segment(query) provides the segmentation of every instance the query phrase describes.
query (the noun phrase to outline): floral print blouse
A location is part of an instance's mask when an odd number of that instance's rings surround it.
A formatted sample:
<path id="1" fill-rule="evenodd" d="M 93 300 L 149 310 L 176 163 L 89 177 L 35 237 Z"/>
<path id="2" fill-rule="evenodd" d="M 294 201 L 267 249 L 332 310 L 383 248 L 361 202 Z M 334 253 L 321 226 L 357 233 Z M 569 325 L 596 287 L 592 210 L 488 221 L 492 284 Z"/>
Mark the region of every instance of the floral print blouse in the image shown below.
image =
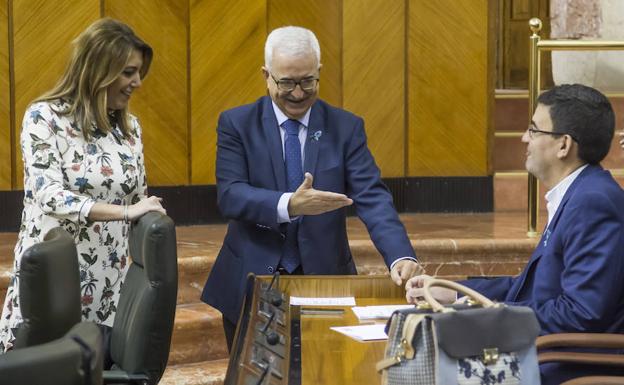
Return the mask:
<path id="1" fill-rule="evenodd" d="M 38 102 L 31 105 L 25 113 L 21 135 L 21 147 L 24 165 L 24 206 L 18 240 L 14 251 L 15 255 L 14 270 L 8 287 L 0 324 L 0 352 L 11 349 L 17 328 L 22 321 L 19 303 L 19 269 L 21 256 L 26 249 L 42 240 L 50 229 L 60 226 L 74 236 L 79 260 L 83 319 L 106 325 L 112 326 L 118 302 L 120 289 L 128 267 L 128 237 L 129 225 L 123 221 L 96 222 L 86 219 L 91 208 L 97 202 L 120 205 L 133 204 L 146 197 L 146 183 L 140 125 L 136 118 L 131 116 L 131 132 L 128 139 L 124 138 L 119 127 L 115 124 L 112 132 L 106 134 L 94 127 L 94 135 L 88 142 L 84 139 L 79 125 L 72 116 L 58 114 L 69 106 L 63 99 L 52 102 Z"/>

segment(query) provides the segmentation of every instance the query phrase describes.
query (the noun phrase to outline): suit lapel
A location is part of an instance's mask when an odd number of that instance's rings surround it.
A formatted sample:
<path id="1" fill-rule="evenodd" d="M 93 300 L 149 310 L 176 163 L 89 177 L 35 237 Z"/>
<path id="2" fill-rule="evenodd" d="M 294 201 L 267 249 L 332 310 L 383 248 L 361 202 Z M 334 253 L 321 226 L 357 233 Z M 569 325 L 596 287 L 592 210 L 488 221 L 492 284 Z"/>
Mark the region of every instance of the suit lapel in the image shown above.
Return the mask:
<path id="1" fill-rule="evenodd" d="M 527 278 L 528 274 L 533 270 L 534 266 L 542 256 L 544 247 L 544 242 L 549 235 L 547 228 L 537 245 L 529 261 L 523 270 L 520 276 L 515 280 L 514 284 L 510 289 L 506 299 L 508 301 L 516 302 L 519 299 L 517 298 L 523 287 Z"/>
<path id="2" fill-rule="evenodd" d="M 304 172 L 309 172 L 314 175 L 318 157 L 321 141 L 326 130 L 324 123 L 324 117 L 318 102 L 316 102 L 312 107 L 310 115 L 305 146 Z"/>
<path id="3" fill-rule="evenodd" d="M 262 116 L 262 130 L 268 147 L 277 188 L 280 191 L 286 191 L 286 180 L 285 167 L 283 159 L 283 154 L 282 143 L 278 125 L 272 106 L 271 99 L 267 97 L 263 97 Z"/>
<path id="4" fill-rule="evenodd" d="M 595 166 L 589 165 L 584 169 L 572 183 L 566 192 L 559 205 L 556 212 L 547 228 L 545 230 L 535 250 L 521 275 L 514 286 L 510 291 L 508 298 L 512 301 L 517 301 L 517 298 L 526 280 L 528 274 L 533 270 L 534 266 L 541 257 L 548 246 L 549 240 L 554 232 L 567 203 L 577 188 L 582 182 L 584 178 L 588 175 L 601 170 L 601 166 Z"/>
<path id="5" fill-rule="evenodd" d="M 602 170 L 601 166 L 596 166 L 588 165 L 576 178 L 569 187 L 561 201 L 557 210 L 553 218 L 549 227 L 551 232 L 553 232 L 565 207 L 571 196 L 573 196 L 575 191 L 580 184 L 582 184 L 584 179 L 589 175 Z"/>

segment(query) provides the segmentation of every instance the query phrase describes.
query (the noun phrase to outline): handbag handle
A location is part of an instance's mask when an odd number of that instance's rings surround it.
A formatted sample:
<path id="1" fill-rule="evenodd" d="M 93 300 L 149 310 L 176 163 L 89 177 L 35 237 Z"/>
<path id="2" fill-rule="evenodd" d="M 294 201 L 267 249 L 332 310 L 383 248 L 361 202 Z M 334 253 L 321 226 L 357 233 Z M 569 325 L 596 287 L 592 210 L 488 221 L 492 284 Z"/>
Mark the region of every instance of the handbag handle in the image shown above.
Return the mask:
<path id="1" fill-rule="evenodd" d="M 482 305 L 485 308 L 494 307 L 495 303 L 483 295 L 472 289 L 453 281 L 435 278 L 429 278 L 425 280 L 423 288 L 424 296 L 425 300 L 430 304 L 434 312 L 444 312 L 445 307 L 438 302 L 433 296 L 430 291 L 430 287 L 442 287 L 454 290 L 471 298 Z"/>

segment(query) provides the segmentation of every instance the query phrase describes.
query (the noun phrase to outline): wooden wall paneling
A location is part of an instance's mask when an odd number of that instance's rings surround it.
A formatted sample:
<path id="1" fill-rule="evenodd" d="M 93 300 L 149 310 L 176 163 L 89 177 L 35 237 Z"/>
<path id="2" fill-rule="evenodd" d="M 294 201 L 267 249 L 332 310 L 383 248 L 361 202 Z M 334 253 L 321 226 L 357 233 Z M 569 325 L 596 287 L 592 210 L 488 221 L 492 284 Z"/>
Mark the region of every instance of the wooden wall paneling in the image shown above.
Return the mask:
<path id="1" fill-rule="evenodd" d="M 511 6 L 511 19 L 529 19 L 532 17 L 533 9 L 531 0 L 511 0 L 510 4 Z"/>
<path id="2" fill-rule="evenodd" d="M 487 22 L 486 43 L 486 95 L 486 156 L 485 173 L 488 175 L 494 175 L 494 162 L 495 156 L 494 152 L 495 134 L 496 129 L 495 120 L 495 92 L 498 82 L 498 77 L 499 59 L 498 54 L 500 46 L 500 41 L 499 34 L 501 30 L 501 26 L 499 20 L 501 4 L 496 0 L 487 0 L 485 5 L 487 14 L 486 18 Z"/>
<path id="3" fill-rule="evenodd" d="M 71 42 L 75 37 L 100 16 L 100 0 L 51 1 L 43 0 L 21 0 L 13 2 L 13 27 L 15 106 L 16 163 L 15 162 L 16 182 L 14 188 L 19 189 L 23 188 L 23 167 L 19 139 L 23 114 L 31 101 L 52 87 L 60 77 L 68 61 L 72 49 Z"/>
<path id="4" fill-rule="evenodd" d="M 488 174 L 488 123 L 490 98 L 492 94 L 488 87 L 488 0 L 478 0 L 462 2 L 451 0 L 434 1 L 409 1 L 408 42 L 408 108 L 409 138 L 408 171 L 410 176 L 482 176 Z"/>
<path id="5" fill-rule="evenodd" d="M 252 102 L 266 93 L 266 86 L 261 73 L 263 62 L 263 48 L 266 35 L 266 0 L 252 0 L 241 2 L 234 2 L 227 0 L 192 0 L 190 11 L 191 83 L 191 152 L 192 156 L 191 169 L 191 183 L 196 184 L 215 184 L 216 129 L 219 113 L 226 109 Z"/>
<path id="6" fill-rule="evenodd" d="M 316 35 L 321 47 L 321 62 L 323 66 L 321 71 L 320 92 L 320 98 L 337 107 L 342 107 L 342 0 L 325 0 L 321 1 L 309 0 L 268 0 L 268 28 L 267 33 L 276 28 L 288 25 L 300 26 L 312 30 Z"/>
<path id="7" fill-rule="evenodd" d="M 544 39 L 550 39 L 549 0 L 514 0 L 503 2 L 501 16 L 502 34 L 499 38 L 503 40 L 502 49 L 498 54 L 502 56 L 502 65 L 501 70 L 504 83 L 500 87 L 507 89 L 527 89 L 528 85 L 529 43 L 529 38 L 531 34 L 528 24 L 529 18 L 538 17 L 543 21 L 543 27 L 540 36 Z M 543 52 L 541 63 L 541 80 L 542 88 L 548 88 L 553 85 L 550 52 Z"/>
<path id="8" fill-rule="evenodd" d="M 361 0 L 343 0 L 343 104 L 344 108 L 364 118 L 369 146 L 384 177 L 405 177 L 405 160 L 406 146 L 405 121 L 405 0 L 368 0 L 364 7 Z"/>
<path id="9" fill-rule="evenodd" d="M 8 17 L 8 0 L 0 0 L 0 100 L 0 190 L 10 190 L 12 186 L 11 173 L 12 175 L 12 151 L 13 145 L 11 140 L 10 97 L 9 46 Z"/>
<path id="10" fill-rule="evenodd" d="M 153 47 L 154 55 L 150 70 L 143 84 L 131 101 L 131 111 L 138 117 L 143 129 L 144 152 L 146 160 L 146 169 L 149 186 L 176 185 L 189 185 L 188 113 L 187 36 L 188 2 L 176 0 L 105 0 L 105 15 L 115 18 L 129 24 L 136 34 Z"/>

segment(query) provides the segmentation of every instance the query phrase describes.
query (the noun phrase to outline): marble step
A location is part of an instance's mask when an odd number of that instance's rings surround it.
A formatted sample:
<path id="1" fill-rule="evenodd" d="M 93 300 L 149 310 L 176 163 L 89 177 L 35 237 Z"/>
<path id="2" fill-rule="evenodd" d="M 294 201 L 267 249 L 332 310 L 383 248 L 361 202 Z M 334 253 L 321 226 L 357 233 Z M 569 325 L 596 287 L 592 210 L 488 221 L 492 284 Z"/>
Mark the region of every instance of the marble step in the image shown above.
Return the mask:
<path id="1" fill-rule="evenodd" d="M 169 357 L 168 361 L 168 365 L 186 364 L 214 360 L 224 359 L 228 357 L 227 347 L 222 326 L 222 322 L 221 313 L 215 309 L 203 303 L 199 303 L 177 305 L 176 316 Z"/>
<path id="2" fill-rule="evenodd" d="M 452 229 L 452 225 L 447 225 L 435 238 L 420 239 L 419 234 L 410 234 L 413 246 L 420 260 L 429 272 L 448 276 L 517 274 L 535 246 L 536 239 L 520 238 L 516 239 L 492 238 L 463 239 L 450 236 L 443 238 Z M 179 273 L 178 304 L 186 304 L 198 302 L 204 284 L 218 253 L 218 245 L 207 247 L 191 241 L 178 242 L 178 267 Z M 359 273 L 365 275 L 388 273 L 387 267 L 370 239 L 364 239 L 356 233 L 350 242 L 351 250 Z M 12 251 L 0 250 L 0 305 L 4 300 L 4 296 L 12 268 Z M 510 189 L 519 189 L 523 181 L 519 178 L 505 179 L 497 178 L 495 183 L 511 182 Z M 509 202 L 515 202 L 512 197 Z"/>
<path id="3" fill-rule="evenodd" d="M 228 359 L 220 359 L 222 360 L 206 361 L 189 364 L 175 365 L 169 365 L 166 369 L 159 383 L 161 385 L 222 385 L 224 381 L 228 363 Z"/>

